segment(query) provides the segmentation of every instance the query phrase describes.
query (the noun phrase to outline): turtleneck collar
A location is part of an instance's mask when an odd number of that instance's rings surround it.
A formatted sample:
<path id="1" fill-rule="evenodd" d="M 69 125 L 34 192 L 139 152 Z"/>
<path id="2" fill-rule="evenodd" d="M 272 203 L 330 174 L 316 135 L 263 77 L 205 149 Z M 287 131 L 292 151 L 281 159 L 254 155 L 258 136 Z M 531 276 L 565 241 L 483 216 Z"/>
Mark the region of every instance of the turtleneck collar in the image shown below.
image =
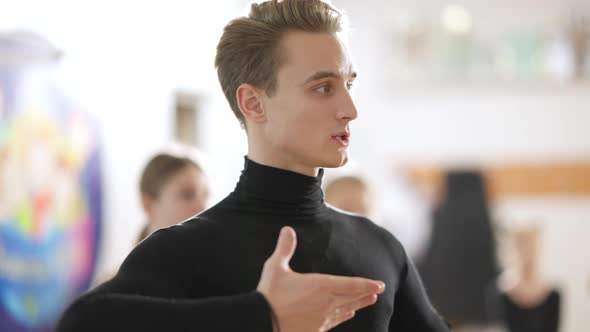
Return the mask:
<path id="1" fill-rule="evenodd" d="M 321 187 L 324 169 L 320 169 L 318 175 L 314 177 L 257 163 L 245 157 L 245 161 L 244 168 L 234 191 L 234 196 L 244 204 L 251 206 L 253 204 L 258 208 L 274 214 L 289 214 L 293 213 L 302 215 L 307 215 L 317 213 L 324 205 L 323 193 Z"/>

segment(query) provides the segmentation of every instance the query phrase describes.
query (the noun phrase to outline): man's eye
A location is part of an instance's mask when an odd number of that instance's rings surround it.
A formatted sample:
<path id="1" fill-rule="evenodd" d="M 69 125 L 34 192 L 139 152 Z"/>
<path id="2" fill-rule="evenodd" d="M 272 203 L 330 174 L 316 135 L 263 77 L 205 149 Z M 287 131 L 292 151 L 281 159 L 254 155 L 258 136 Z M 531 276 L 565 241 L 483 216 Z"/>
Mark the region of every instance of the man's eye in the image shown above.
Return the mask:
<path id="1" fill-rule="evenodd" d="M 346 86 L 348 90 L 352 89 L 353 85 L 353 82 L 352 81 L 348 81 L 347 83 L 346 81 Z"/>
<path id="2" fill-rule="evenodd" d="M 313 90 L 315 91 L 324 94 L 330 93 L 331 89 L 329 85 L 326 84 L 318 87 Z"/>

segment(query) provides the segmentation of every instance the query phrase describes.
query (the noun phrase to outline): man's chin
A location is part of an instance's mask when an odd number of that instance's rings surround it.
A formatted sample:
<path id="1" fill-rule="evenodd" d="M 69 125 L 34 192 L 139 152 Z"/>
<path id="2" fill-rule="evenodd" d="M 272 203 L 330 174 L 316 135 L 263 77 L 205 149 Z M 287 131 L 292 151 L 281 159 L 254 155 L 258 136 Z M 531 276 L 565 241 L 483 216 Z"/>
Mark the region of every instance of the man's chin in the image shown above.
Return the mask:
<path id="1" fill-rule="evenodd" d="M 324 162 L 324 166 L 321 167 L 326 168 L 338 168 L 343 166 L 347 164 L 348 160 L 348 158 L 347 154 L 343 154 L 345 155 L 340 156 L 340 158 L 335 158 L 331 160 L 327 160 Z"/>

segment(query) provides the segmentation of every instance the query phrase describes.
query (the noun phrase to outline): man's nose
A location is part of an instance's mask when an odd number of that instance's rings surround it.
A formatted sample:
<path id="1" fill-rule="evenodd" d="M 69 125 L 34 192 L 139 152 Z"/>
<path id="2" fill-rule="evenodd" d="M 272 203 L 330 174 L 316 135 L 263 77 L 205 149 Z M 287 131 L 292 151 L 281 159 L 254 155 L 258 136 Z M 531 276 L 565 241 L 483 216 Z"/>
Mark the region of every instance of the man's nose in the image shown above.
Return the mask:
<path id="1" fill-rule="evenodd" d="M 351 95 L 349 91 L 346 91 L 343 96 L 340 104 L 338 110 L 337 117 L 340 121 L 340 119 L 345 119 L 351 121 L 358 117 L 358 113 L 355 105 Z"/>

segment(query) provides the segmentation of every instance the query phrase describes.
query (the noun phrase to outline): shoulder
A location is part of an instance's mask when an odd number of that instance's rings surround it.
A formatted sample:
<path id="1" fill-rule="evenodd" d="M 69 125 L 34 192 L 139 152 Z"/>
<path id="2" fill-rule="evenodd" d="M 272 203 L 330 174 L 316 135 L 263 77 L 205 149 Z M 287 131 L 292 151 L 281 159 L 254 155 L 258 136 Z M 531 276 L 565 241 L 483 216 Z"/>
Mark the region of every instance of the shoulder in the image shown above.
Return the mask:
<path id="1" fill-rule="evenodd" d="M 387 248 L 396 258 L 405 259 L 405 251 L 400 241 L 389 231 L 373 222 L 370 218 L 364 216 L 339 209 L 329 205 L 327 205 L 329 211 L 336 220 L 335 225 L 340 228 L 344 228 L 360 237 L 367 236 L 370 241 L 374 243 L 378 243 Z"/>
<path id="2" fill-rule="evenodd" d="M 171 246 L 176 247 L 185 245 L 189 243 L 194 242 L 195 238 L 203 238 L 208 236 L 215 232 L 217 228 L 215 223 L 208 218 L 197 215 L 178 224 L 158 230 L 139 243 L 137 247 L 149 247 L 156 246 L 161 249 L 164 249 Z"/>
<path id="3" fill-rule="evenodd" d="M 217 231 L 214 223 L 198 216 L 196 216 L 177 225 L 157 230 L 142 241 L 132 250 L 123 263 L 122 268 L 130 266 L 150 266 L 159 262 L 177 262 L 187 257 L 195 258 L 201 251 L 197 249 L 210 245 L 213 242 Z"/>

